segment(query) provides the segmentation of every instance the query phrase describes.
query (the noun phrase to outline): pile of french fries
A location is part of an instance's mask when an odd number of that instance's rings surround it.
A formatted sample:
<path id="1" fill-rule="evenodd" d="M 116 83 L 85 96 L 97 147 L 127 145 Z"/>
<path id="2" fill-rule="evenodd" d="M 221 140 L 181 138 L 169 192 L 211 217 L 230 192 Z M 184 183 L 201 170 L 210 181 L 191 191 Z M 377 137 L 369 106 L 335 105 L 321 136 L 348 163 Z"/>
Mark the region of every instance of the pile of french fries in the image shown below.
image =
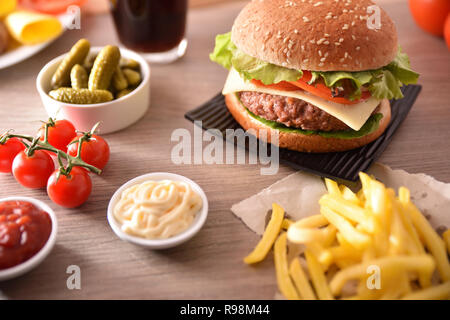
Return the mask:
<path id="1" fill-rule="evenodd" d="M 399 188 L 397 197 L 394 191 L 366 174 L 360 173 L 362 188 L 359 192 L 355 193 L 345 186 L 325 178 L 328 193 L 320 198 L 320 214 L 315 215 L 293 222 L 285 218 L 284 211 L 279 205 L 273 204 L 272 215 L 261 240 L 255 248 L 243 261 L 248 264 L 258 263 L 264 259 L 273 247 L 277 281 L 280 292 L 288 299 L 450 299 L 450 230 L 445 231 L 441 238 L 423 215 L 411 201 L 409 190 L 404 187 Z"/>

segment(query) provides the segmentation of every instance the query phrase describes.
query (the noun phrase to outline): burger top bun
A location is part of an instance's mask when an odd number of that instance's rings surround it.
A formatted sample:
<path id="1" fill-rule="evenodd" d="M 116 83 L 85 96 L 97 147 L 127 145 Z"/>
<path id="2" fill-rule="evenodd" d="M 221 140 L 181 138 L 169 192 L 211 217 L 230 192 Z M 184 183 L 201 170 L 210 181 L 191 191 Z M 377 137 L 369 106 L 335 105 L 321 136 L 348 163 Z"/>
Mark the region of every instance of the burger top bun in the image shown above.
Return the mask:
<path id="1" fill-rule="evenodd" d="M 388 64 L 395 58 L 397 51 L 397 34 L 394 24 L 387 14 L 370 0 L 254 0 L 245 6 L 236 19 L 232 29 L 232 40 L 236 46 L 246 54 L 267 62 L 287 68 L 320 71 L 359 71 L 379 68 Z M 380 25 L 378 30 L 376 15 L 379 11 Z"/>

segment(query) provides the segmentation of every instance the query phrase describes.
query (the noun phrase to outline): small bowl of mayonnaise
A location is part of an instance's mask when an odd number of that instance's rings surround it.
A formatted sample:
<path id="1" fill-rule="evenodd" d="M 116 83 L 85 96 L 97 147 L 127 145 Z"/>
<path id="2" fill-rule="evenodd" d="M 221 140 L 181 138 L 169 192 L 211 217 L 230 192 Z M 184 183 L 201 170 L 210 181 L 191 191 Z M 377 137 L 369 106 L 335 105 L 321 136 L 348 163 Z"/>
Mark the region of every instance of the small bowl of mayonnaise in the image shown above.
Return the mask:
<path id="1" fill-rule="evenodd" d="M 201 229 L 205 222 L 208 214 L 208 202 L 205 194 L 198 184 L 183 176 L 171 173 L 157 172 L 147 174 L 134 178 L 123 185 L 115 192 L 110 201 L 107 215 L 108 221 L 113 231 L 120 239 L 153 249 L 166 249 L 176 246 L 189 240 Z"/>

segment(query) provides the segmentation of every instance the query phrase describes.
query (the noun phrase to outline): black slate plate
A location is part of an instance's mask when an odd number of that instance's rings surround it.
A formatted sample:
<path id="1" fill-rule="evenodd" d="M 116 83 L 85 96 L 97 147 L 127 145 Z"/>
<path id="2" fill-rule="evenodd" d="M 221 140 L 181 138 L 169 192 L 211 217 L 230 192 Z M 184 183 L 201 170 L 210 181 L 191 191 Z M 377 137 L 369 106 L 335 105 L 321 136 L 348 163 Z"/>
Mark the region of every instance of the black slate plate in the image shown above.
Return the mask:
<path id="1" fill-rule="evenodd" d="M 353 150 L 343 152 L 325 153 L 316 154 L 299 152 L 281 148 L 279 149 L 280 162 L 288 165 L 296 169 L 308 171 L 324 177 L 337 178 L 354 181 L 358 180 L 358 173 L 361 171 L 366 171 L 370 166 L 381 154 L 385 149 L 391 140 L 395 132 L 409 112 L 422 88 L 420 85 L 409 85 L 402 88 L 404 98 L 400 100 L 391 100 L 391 109 L 392 111 L 391 122 L 386 130 L 378 139 L 367 145 Z M 186 113 L 185 118 L 191 121 L 202 121 L 202 125 L 203 129 L 219 129 L 222 133 L 222 137 L 225 137 L 225 130 L 241 128 L 229 112 L 225 104 L 223 95 L 220 93 L 199 107 Z"/>

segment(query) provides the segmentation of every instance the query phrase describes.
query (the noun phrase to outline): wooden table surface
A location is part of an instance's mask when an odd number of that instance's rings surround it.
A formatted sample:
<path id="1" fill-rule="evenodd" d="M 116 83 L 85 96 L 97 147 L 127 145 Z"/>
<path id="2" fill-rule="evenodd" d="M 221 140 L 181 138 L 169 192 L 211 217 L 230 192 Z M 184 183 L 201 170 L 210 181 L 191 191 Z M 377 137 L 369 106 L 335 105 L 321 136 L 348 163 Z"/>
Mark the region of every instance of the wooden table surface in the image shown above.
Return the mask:
<path id="1" fill-rule="evenodd" d="M 56 246 L 47 259 L 33 271 L 19 278 L 0 283 L 0 290 L 8 297 L 14 299 L 78 299 L 83 298 L 148 299 L 217 299 L 272 299 L 277 287 L 271 258 L 256 267 L 246 267 L 241 260 L 259 239 L 230 212 L 230 206 L 295 171 L 282 165 L 277 175 L 260 176 L 260 165 L 174 165 L 169 158 L 174 144 L 170 139 L 172 131 L 177 128 L 187 128 L 192 131 L 192 124 L 182 116 L 220 91 L 227 71 L 208 60 L 208 53 L 212 50 L 215 34 L 230 31 L 233 20 L 245 2 L 235 2 L 216 6 L 193 9 L 189 12 L 188 29 L 189 48 L 185 57 L 170 65 L 152 65 L 152 92 L 150 109 L 143 119 L 128 129 L 106 136 L 112 151 L 110 162 L 102 175 L 93 179 L 94 189 L 89 201 L 79 209 L 69 210 L 58 207 L 49 200 L 44 190 L 30 190 L 19 186 L 11 175 L 0 175 L 0 198 L 15 195 L 30 196 L 44 201 L 56 211 L 59 223 L 59 231 Z M 423 89 L 413 109 L 380 159 L 382 163 L 411 172 L 423 172 L 450 183 L 450 54 L 442 40 L 424 33 L 412 21 L 405 0 L 380 1 L 397 25 L 400 44 L 409 55 L 413 66 L 421 75 L 420 79 Z M 119 240 L 111 230 L 106 219 L 106 211 L 109 199 L 118 187 L 133 177 L 155 171 L 175 172 L 186 176 L 201 184 L 209 199 L 209 217 L 202 231 L 190 241 L 178 247 L 160 252 L 150 251 Z M 33 134 L 46 115 L 35 87 L 35 79 L 41 67 L 52 58 L 66 52 L 80 37 L 86 37 L 95 45 L 119 44 L 109 15 L 83 17 L 81 30 L 69 31 L 45 50 L 32 58 L 13 67 L 0 71 L 0 129 L 14 128 L 19 132 Z M 78 265 L 81 269 L 81 290 L 68 290 L 66 268 L 70 265 Z"/>

